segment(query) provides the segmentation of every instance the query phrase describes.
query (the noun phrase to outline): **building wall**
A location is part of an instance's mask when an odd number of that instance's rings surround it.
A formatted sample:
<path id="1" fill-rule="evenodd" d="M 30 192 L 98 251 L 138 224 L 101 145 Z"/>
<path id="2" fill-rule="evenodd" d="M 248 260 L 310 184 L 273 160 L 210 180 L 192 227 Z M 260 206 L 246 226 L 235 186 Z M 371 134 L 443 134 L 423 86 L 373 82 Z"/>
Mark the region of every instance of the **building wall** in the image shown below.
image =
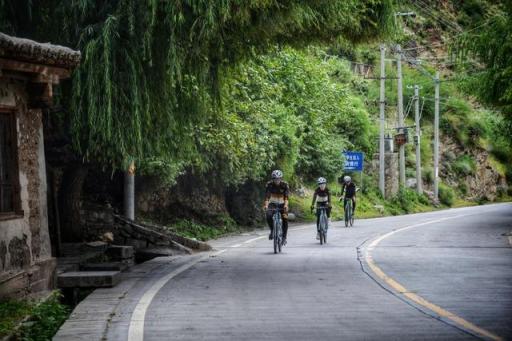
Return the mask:
<path id="1" fill-rule="evenodd" d="M 20 297 L 47 290 L 53 286 L 56 261 L 51 255 L 50 239 L 48 229 L 46 188 L 46 175 L 43 136 L 42 117 L 41 110 L 27 109 L 27 96 L 23 82 L 0 78 L 0 106 L 16 107 L 16 120 L 18 139 L 18 159 L 21 205 L 24 215 L 12 219 L 0 220 L 0 297 Z"/>

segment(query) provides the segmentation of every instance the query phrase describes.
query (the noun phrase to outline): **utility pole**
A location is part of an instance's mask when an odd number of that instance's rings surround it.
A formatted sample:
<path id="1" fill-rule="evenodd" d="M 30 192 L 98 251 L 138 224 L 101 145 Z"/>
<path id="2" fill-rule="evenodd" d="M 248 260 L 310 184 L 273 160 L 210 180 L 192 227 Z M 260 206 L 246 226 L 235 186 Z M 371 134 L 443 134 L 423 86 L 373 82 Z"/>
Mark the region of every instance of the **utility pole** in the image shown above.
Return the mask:
<path id="1" fill-rule="evenodd" d="M 404 134 L 404 125 L 403 102 L 403 96 L 402 77 L 401 58 L 402 60 L 401 52 L 401 48 L 398 44 L 396 48 L 397 49 L 396 60 L 397 64 L 398 90 L 397 88 L 398 106 L 398 127 L 400 132 Z M 405 187 L 405 145 L 403 144 L 399 146 L 399 164 L 400 184 Z"/>
<path id="2" fill-rule="evenodd" d="M 415 110 L 415 115 L 416 137 L 415 141 L 416 145 L 416 180 L 417 180 L 416 184 L 417 192 L 421 195 L 423 191 L 422 189 L 421 166 L 421 153 L 420 149 L 421 135 L 420 125 L 419 104 L 419 86 L 415 84 L 414 88 Z"/>
<path id="3" fill-rule="evenodd" d="M 435 85 L 435 107 L 434 130 L 434 198 L 437 202 L 438 198 L 439 174 L 439 104 L 440 98 L 439 91 L 440 89 L 439 71 L 437 71 L 434 79 Z"/>
<path id="4" fill-rule="evenodd" d="M 124 176 L 124 216 L 131 220 L 135 220 L 135 198 L 134 200 L 135 192 L 135 164 L 133 160 L 130 163 L 128 168 Z"/>
<path id="5" fill-rule="evenodd" d="M 380 68 L 381 66 L 380 75 L 380 125 L 379 148 L 379 188 L 383 197 L 385 198 L 385 150 L 384 141 L 385 119 L 385 54 L 385 46 L 383 43 L 380 47 L 381 58 L 380 59 Z"/>

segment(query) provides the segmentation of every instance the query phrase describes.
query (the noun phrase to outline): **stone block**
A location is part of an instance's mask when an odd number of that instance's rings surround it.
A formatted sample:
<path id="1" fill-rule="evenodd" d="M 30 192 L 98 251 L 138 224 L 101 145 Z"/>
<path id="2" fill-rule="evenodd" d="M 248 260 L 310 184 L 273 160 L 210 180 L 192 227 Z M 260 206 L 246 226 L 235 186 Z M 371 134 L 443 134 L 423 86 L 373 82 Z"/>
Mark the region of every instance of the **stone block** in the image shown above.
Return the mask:
<path id="1" fill-rule="evenodd" d="M 120 279 L 120 271 L 80 271 L 78 272 L 70 272 L 59 274 L 57 280 L 59 288 L 89 288 L 112 287 L 118 284 Z"/>
<path id="2" fill-rule="evenodd" d="M 129 264 L 125 262 L 108 262 L 104 263 L 86 263 L 80 266 L 80 270 L 85 271 L 123 271 L 128 268 L 130 264 Z"/>
<path id="3" fill-rule="evenodd" d="M 119 260 L 133 258 L 134 254 L 134 250 L 132 246 L 111 245 L 108 249 L 107 248 L 106 254 L 113 259 Z"/>

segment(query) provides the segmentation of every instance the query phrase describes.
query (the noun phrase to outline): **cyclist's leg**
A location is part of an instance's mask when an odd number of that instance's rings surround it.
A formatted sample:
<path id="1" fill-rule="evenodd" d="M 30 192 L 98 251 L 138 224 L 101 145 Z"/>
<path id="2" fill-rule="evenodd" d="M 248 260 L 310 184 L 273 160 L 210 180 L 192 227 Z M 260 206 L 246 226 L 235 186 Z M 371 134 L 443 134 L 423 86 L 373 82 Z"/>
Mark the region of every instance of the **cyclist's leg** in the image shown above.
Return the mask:
<path id="1" fill-rule="evenodd" d="M 267 210 L 266 215 L 267 224 L 268 224 L 270 230 L 270 234 L 272 234 L 273 224 L 273 214 L 274 212 L 270 210 L 271 209 L 275 208 L 275 205 L 273 204 L 269 204 L 268 209 L 269 207 L 269 210 Z M 271 238 L 271 235 L 270 236 Z"/>
<path id="2" fill-rule="evenodd" d="M 317 231 L 319 231 L 320 216 L 320 212 L 321 213 L 319 208 L 317 208 L 316 210 L 317 222 L 316 220 Z"/>
<path id="3" fill-rule="evenodd" d="M 280 205 L 281 212 L 282 216 L 282 223 L 283 239 L 285 239 L 287 238 L 288 224 L 288 213 L 286 212 L 284 212 L 284 205 Z"/>

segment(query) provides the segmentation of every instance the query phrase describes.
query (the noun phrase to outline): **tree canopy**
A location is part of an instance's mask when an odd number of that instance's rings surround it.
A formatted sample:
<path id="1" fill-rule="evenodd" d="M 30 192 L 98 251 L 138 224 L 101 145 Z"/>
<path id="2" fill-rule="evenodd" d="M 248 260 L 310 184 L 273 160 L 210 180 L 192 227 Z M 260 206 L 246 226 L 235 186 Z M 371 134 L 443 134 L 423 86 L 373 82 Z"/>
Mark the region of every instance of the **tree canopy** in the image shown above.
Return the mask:
<path id="1" fill-rule="evenodd" d="M 225 70 L 257 52 L 265 51 L 274 44 L 301 46 L 312 43 L 333 41 L 340 38 L 353 42 L 366 41 L 384 35 L 392 26 L 392 0 L 317 0 L 313 1 L 271 0 L 190 0 L 170 1 L 148 0 L 112 0 L 99 2 L 92 0 L 61 0 L 39 1 L 0 0 L 0 7 L 4 15 L 1 29 L 11 33 L 67 45 L 82 50 L 83 60 L 73 79 L 71 126 L 75 145 L 78 151 L 88 159 L 120 167 L 129 160 L 141 161 L 157 157 L 186 163 L 196 159 L 194 127 L 217 113 L 210 108 L 220 108 L 221 89 L 227 74 Z"/>
<path id="2" fill-rule="evenodd" d="M 479 68 L 477 73 L 471 76 L 471 84 L 476 91 L 483 102 L 498 106 L 512 120 L 512 60 L 510 57 L 512 54 L 512 3 L 505 1 L 488 13 L 486 17 L 479 22 L 474 28 L 470 30 L 459 39 L 459 52 L 462 52 L 463 57 L 472 57 L 484 64 L 485 68 Z"/>

